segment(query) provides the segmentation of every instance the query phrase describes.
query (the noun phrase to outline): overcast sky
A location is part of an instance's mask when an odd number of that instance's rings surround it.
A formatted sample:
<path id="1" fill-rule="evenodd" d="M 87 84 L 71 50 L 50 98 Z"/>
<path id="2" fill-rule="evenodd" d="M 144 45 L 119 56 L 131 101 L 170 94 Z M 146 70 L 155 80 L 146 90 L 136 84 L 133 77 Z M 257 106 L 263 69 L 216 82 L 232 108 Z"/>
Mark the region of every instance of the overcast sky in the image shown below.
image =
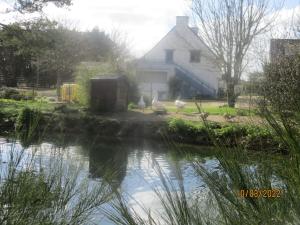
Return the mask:
<path id="1" fill-rule="evenodd" d="M 72 6 L 67 9 L 58 9 L 50 4 L 44 11 L 50 18 L 62 21 L 66 21 L 81 30 L 89 30 L 96 26 L 108 33 L 116 29 L 126 36 L 130 44 L 133 55 L 140 56 L 153 47 L 175 24 L 175 17 L 178 15 L 189 15 L 189 0 L 104 0 L 74 0 Z M 295 8 L 300 5 L 300 0 L 286 0 L 285 7 L 283 11 L 278 19 L 282 22 L 290 21 Z M 4 10 L 10 0 L 0 0 L 0 12 Z M 11 21 L 11 17 L 2 13 L 0 19 L 3 22 Z"/>

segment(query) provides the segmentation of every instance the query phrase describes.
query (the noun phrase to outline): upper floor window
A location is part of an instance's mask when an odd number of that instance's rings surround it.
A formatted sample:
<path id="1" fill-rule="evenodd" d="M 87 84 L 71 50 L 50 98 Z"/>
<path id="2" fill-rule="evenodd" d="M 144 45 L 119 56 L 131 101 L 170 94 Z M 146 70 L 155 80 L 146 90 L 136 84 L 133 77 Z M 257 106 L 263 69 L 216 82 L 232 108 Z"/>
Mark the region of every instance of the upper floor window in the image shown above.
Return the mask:
<path id="1" fill-rule="evenodd" d="M 164 50 L 166 51 L 165 60 L 166 63 L 172 63 L 173 61 L 174 50 L 170 49 L 166 49 L 168 50 Z"/>
<path id="2" fill-rule="evenodd" d="M 201 62 L 200 61 L 201 53 L 200 55 L 200 50 L 191 50 L 190 53 L 190 62 L 197 63 Z"/>

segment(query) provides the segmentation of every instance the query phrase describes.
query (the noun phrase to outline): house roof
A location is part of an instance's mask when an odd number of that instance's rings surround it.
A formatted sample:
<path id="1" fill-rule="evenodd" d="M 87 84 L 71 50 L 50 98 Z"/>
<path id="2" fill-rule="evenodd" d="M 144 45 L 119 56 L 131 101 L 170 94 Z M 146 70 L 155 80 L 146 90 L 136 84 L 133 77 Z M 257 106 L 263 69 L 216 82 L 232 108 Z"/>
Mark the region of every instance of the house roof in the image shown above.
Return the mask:
<path id="1" fill-rule="evenodd" d="M 187 26 L 186 26 L 190 32 L 195 38 L 196 36 L 196 40 L 200 42 L 208 51 L 211 55 L 213 57 L 217 58 L 217 56 L 215 54 L 208 46 L 201 37 L 194 32 L 191 27 Z M 146 53 L 139 59 L 141 60 L 143 59 L 154 49 L 165 39 L 172 33 L 176 31 L 176 27 L 178 27 L 175 25 L 160 41 Z M 180 34 L 180 39 L 181 38 L 183 38 L 188 44 L 189 42 L 186 38 L 185 39 L 186 35 L 181 36 Z M 177 33 L 176 34 L 178 37 L 179 35 L 178 33 Z"/>
<path id="2" fill-rule="evenodd" d="M 158 42 L 156 42 L 158 43 L 153 46 L 155 47 L 153 47 L 146 53 L 140 58 L 142 59 L 143 58 L 154 49 L 160 44 L 160 42 L 164 40 L 172 31 L 173 33 L 173 30 L 177 27 L 175 26 L 165 35 L 164 35 L 162 39 Z"/>

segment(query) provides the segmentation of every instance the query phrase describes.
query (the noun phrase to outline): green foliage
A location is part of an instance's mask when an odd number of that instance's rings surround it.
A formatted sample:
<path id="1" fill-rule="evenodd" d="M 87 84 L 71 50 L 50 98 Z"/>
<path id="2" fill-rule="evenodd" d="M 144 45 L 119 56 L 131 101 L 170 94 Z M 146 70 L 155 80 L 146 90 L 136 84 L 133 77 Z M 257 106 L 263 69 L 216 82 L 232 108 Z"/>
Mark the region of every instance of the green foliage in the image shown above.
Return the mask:
<path id="1" fill-rule="evenodd" d="M 41 111 L 45 112 L 49 112 L 53 110 L 54 108 L 54 104 L 49 104 L 48 102 L 44 101 L 21 100 L 19 101 L 8 99 L 0 99 L 0 112 L 2 112 L 10 116 L 16 117 L 18 116 L 20 111 L 21 111 L 25 108 L 35 109 L 39 109 Z"/>
<path id="2" fill-rule="evenodd" d="M 70 6 L 72 2 L 72 0 L 14 0 L 10 2 L 14 4 L 12 5 L 14 8 L 14 9 L 22 13 L 31 13 L 39 11 L 43 11 L 42 10 L 48 3 L 52 3 L 56 5 L 57 7 Z"/>
<path id="3" fill-rule="evenodd" d="M 207 105 L 209 106 L 204 105 L 203 108 L 203 112 L 206 112 L 210 114 L 208 115 L 223 115 L 226 113 L 231 114 L 229 115 L 247 116 L 252 115 L 254 114 L 254 110 L 252 108 L 250 111 L 245 109 L 240 109 L 228 107 L 227 105 L 225 106 L 213 106 Z M 194 106 L 186 106 L 185 108 L 181 109 L 181 112 L 188 113 L 198 113 L 198 109 Z M 167 104 L 167 111 L 174 112 L 175 112 L 178 110 L 174 107 L 169 107 Z"/>
<path id="4" fill-rule="evenodd" d="M 38 126 L 40 125 L 38 124 L 42 122 L 42 115 L 40 111 L 31 109 L 26 107 L 27 108 L 22 109 L 22 110 L 17 118 L 16 123 L 16 131 L 20 140 L 21 140 L 24 145 L 24 146 L 28 146 L 28 144 L 32 142 L 32 140 L 37 138 L 39 133 Z"/>
<path id="5" fill-rule="evenodd" d="M 224 142 L 216 142 L 215 150 L 216 166 L 208 166 L 201 160 L 191 158 L 191 164 L 193 165 L 195 177 L 203 182 L 203 188 L 200 192 L 190 193 L 185 190 L 180 164 L 173 167 L 173 172 L 178 180 L 177 183 L 166 174 L 161 171 L 160 167 L 156 165 L 162 188 L 154 190 L 160 201 L 159 215 L 155 214 L 151 209 L 147 210 L 141 207 L 142 212 L 148 215 L 142 217 L 138 210 L 133 210 L 124 198 L 118 198 L 118 202 L 113 204 L 114 212 L 109 212 L 111 219 L 116 224 L 133 224 L 156 225 L 161 224 L 172 225 L 176 224 L 235 225 L 270 224 L 279 225 L 298 225 L 300 220 L 300 210 L 299 206 L 300 196 L 300 170 L 299 166 L 300 146 L 297 130 L 289 126 L 288 121 L 276 118 L 268 110 L 269 114 L 263 114 L 268 122 L 269 127 L 245 126 L 240 127 L 229 125 L 212 129 L 206 124 L 206 128 L 211 131 L 212 138 L 224 137 L 226 139 L 236 135 L 252 139 L 260 138 L 264 139 L 273 137 L 285 144 L 289 157 L 277 154 L 261 155 L 261 160 L 254 165 L 251 159 L 252 155 L 246 152 L 243 145 L 228 148 Z M 170 122 L 171 129 L 177 132 L 187 131 L 191 125 L 182 120 L 174 120 Z M 265 141 L 261 148 L 267 148 Z M 275 149 L 280 150 L 280 146 L 276 145 Z"/>
<path id="6" fill-rule="evenodd" d="M 245 127 L 237 125 L 224 125 L 219 129 L 215 129 L 215 137 L 225 140 L 229 138 L 235 138 L 247 135 Z"/>
<path id="7" fill-rule="evenodd" d="M 206 138 L 208 137 L 207 129 L 205 127 L 202 123 L 197 123 L 180 119 L 173 118 L 175 119 L 170 119 L 168 122 L 168 132 L 169 130 L 170 134 L 174 134 L 178 135 L 182 138 L 186 137 L 184 138 L 194 139 L 199 136 L 202 136 Z"/>
<path id="8" fill-rule="evenodd" d="M 33 99 L 32 95 L 28 95 L 27 93 L 27 95 L 15 89 L 11 88 L 0 88 L 0 98 L 8 99 L 19 100 L 31 100 Z"/>
<path id="9" fill-rule="evenodd" d="M 114 44 L 104 32 L 94 29 L 90 32 L 80 32 L 65 27 L 57 22 L 46 19 L 39 19 L 28 22 L 13 23 L 0 30 L 0 38 L 1 42 L 0 49 L 0 70 L 4 75 L 4 82 L 6 86 L 16 87 L 17 83 L 17 78 L 22 77 L 26 85 L 35 86 L 50 87 L 56 85 L 60 86 L 63 82 L 68 81 L 72 78 L 76 66 L 82 61 L 88 60 L 105 62 L 110 59 L 113 49 Z"/>
<path id="10" fill-rule="evenodd" d="M 77 67 L 75 75 L 76 78 L 76 82 L 79 86 L 78 94 L 79 98 L 79 103 L 83 105 L 88 105 L 89 101 L 90 87 L 90 79 L 98 76 L 109 75 L 125 75 L 127 78 L 129 84 L 129 88 L 128 92 L 129 92 L 128 100 L 132 102 L 137 102 L 139 98 L 139 95 L 137 85 L 135 81 L 135 78 L 131 72 L 132 71 L 120 71 L 118 67 L 112 63 L 108 62 L 103 63 L 99 62 L 84 62 L 86 63 L 82 63 Z"/>
<path id="11" fill-rule="evenodd" d="M 236 115 L 239 116 L 248 116 L 249 115 L 249 111 L 240 109 L 237 109 L 236 111 Z"/>
<path id="12" fill-rule="evenodd" d="M 114 74 L 116 68 L 112 68 L 114 67 L 109 63 L 85 62 L 87 63 L 81 63 L 77 68 L 75 72 L 76 82 L 79 85 L 78 92 L 79 103 L 83 105 L 87 105 L 89 104 L 90 84 L 90 79 L 98 76 Z"/>
<path id="13" fill-rule="evenodd" d="M 168 130 L 170 135 L 174 135 L 179 136 L 181 140 L 183 139 L 192 141 L 194 143 L 198 143 L 199 140 L 201 144 L 216 142 L 227 146 L 236 146 L 241 145 L 247 149 L 256 150 L 264 150 L 262 151 L 272 150 L 276 151 L 282 143 L 274 134 L 267 129 L 262 127 L 251 125 L 220 124 L 216 123 L 208 122 L 205 124 L 198 122 L 187 121 L 180 119 L 170 119 L 168 122 Z"/>
<path id="14" fill-rule="evenodd" d="M 269 64 L 265 66 L 265 75 L 264 92 L 264 96 L 270 103 L 273 108 L 277 112 L 291 111 L 298 112 L 300 111 L 300 56 L 282 57 L 274 62 Z"/>
<path id="15" fill-rule="evenodd" d="M 135 103 L 131 102 L 128 104 L 128 109 L 130 110 L 134 109 L 138 109 L 138 107 Z"/>

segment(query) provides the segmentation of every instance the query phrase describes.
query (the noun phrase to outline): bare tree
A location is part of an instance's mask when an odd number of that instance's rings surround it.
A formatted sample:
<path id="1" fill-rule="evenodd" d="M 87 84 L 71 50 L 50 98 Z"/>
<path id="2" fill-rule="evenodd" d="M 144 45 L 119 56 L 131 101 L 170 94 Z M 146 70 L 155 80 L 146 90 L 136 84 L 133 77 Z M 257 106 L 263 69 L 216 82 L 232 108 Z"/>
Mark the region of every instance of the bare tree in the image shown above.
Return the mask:
<path id="1" fill-rule="evenodd" d="M 211 51 L 215 54 L 217 63 L 223 73 L 223 78 L 226 84 L 228 105 L 234 108 L 238 94 L 234 92 L 235 87 L 239 82 L 243 71 L 245 68 L 245 56 L 254 38 L 259 35 L 267 31 L 272 22 L 270 16 L 272 12 L 275 12 L 275 7 L 271 7 L 268 0 L 192 0 L 192 11 L 195 19 L 200 25 L 200 35 Z"/>
<path id="2" fill-rule="evenodd" d="M 110 33 L 110 39 L 112 40 L 113 44 L 113 50 L 112 54 L 111 59 L 112 64 L 119 70 L 120 70 L 125 67 L 126 61 L 131 58 L 131 54 L 130 50 L 131 46 L 131 42 L 128 38 L 127 34 L 123 32 L 116 28 L 114 28 Z"/>

